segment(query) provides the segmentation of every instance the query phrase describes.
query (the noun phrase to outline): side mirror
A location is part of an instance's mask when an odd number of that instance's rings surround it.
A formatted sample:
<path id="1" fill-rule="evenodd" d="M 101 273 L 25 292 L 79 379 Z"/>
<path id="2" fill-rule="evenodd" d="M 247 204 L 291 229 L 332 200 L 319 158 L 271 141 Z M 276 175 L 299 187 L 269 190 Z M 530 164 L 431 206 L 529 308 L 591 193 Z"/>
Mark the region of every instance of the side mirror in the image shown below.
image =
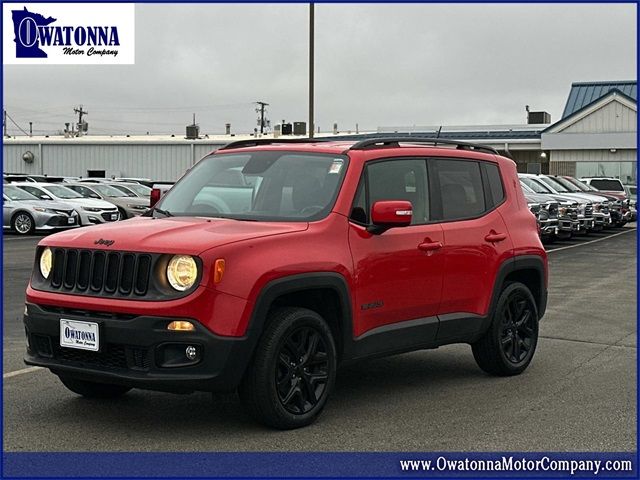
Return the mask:
<path id="1" fill-rule="evenodd" d="M 52 200 L 52 197 L 46 194 L 41 194 L 40 197 L 40 199 L 45 200 Z"/>
<path id="2" fill-rule="evenodd" d="M 407 226 L 411 224 L 412 218 L 412 204 L 408 201 L 378 201 L 373 204 L 371 211 L 371 217 L 372 225 L 368 229 L 371 233 L 378 234 L 382 233 L 390 228 Z"/>

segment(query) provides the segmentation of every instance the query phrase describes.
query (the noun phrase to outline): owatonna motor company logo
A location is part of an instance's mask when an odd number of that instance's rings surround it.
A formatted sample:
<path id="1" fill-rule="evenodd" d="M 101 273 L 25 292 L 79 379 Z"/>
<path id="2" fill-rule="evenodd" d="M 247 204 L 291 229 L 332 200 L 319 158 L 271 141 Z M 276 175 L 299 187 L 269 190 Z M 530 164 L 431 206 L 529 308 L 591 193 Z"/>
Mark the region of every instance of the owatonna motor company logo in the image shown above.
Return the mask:
<path id="1" fill-rule="evenodd" d="M 106 47 L 119 47 L 118 30 L 117 26 L 51 26 L 57 19 L 50 17 L 46 18 L 41 14 L 29 11 L 26 6 L 21 10 L 12 10 L 12 16 L 15 32 L 16 58 L 46 58 L 47 54 L 41 47 L 62 47 L 64 55 L 118 55 L 118 48 L 105 48 Z"/>
<path id="2" fill-rule="evenodd" d="M 18 64 L 22 63 L 79 64 L 85 63 L 96 64 L 134 64 L 134 4 L 8 4 L 4 3 L 3 8 L 4 19 L 3 28 L 5 34 L 3 50 L 4 62 Z M 14 51 L 7 52 L 7 30 L 14 33 L 9 41 L 9 45 L 14 45 Z M 7 20 L 9 16 L 13 25 L 8 29 Z"/>

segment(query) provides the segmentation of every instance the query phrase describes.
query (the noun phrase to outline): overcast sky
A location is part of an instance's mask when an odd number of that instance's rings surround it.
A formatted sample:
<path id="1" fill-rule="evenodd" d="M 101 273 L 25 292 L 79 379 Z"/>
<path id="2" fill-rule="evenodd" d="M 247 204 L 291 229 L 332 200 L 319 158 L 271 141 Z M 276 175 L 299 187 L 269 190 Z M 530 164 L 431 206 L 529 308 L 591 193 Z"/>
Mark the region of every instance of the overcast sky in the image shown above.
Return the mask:
<path id="1" fill-rule="evenodd" d="M 340 130 L 359 129 L 375 130 L 379 126 L 406 125 L 455 125 L 524 123 L 527 103 L 534 110 L 547 110 L 555 121 L 560 117 L 572 81 L 629 80 L 636 79 L 636 6 L 628 4 L 444 5 L 316 4 L 316 124 L 328 132 L 337 121 Z M 136 64 L 128 66 L 4 66 L 4 99 L 8 112 L 25 130 L 33 120 L 35 133 L 56 132 L 67 121 L 74 122 L 73 107 L 82 103 L 89 114 L 90 134 L 145 133 L 183 133 L 194 111 L 202 133 L 221 133 L 228 121 L 235 132 L 251 132 L 256 125 L 255 100 L 268 101 L 270 121 L 307 121 L 308 69 L 308 5 L 299 4 L 220 5 L 216 4 L 172 5 L 136 5 Z M 19 133 L 10 123 L 9 133 Z"/>

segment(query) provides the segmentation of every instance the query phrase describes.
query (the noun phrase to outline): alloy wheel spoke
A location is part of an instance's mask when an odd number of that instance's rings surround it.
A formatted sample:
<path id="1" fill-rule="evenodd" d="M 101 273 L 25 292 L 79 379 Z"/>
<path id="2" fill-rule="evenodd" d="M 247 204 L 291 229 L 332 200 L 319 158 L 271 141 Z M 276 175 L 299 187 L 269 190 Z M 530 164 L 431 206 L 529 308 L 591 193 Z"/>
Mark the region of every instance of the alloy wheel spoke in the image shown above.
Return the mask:
<path id="1" fill-rule="evenodd" d="M 313 357 L 317 350 L 319 342 L 319 335 L 313 331 L 309 336 L 306 351 L 304 357 L 304 363 L 306 364 Z"/>
<path id="2" fill-rule="evenodd" d="M 520 340 L 517 332 L 514 332 L 513 343 L 513 357 L 517 363 L 518 361 L 519 363 L 521 353 L 520 346 Z"/>

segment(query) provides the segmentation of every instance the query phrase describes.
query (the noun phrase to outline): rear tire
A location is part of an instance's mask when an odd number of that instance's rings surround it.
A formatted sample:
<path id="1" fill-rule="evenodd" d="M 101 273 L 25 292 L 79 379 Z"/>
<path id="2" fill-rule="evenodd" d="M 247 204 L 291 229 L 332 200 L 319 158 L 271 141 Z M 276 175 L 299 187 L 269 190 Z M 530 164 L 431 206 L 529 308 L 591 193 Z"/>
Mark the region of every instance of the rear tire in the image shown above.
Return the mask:
<path id="1" fill-rule="evenodd" d="M 78 379 L 73 377 L 60 375 L 59 378 L 66 388 L 75 393 L 88 398 L 103 398 L 101 399 L 115 398 L 119 397 L 127 393 L 132 388 L 119 385 L 96 383 Z"/>
<path id="2" fill-rule="evenodd" d="M 251 416 L 261 423 L 279 429 L 293 429 L 302 427 L 313 423 L 322 411 L 331 392 L 335 381 L 337 360 L 336 350 L 331 331 L 322 317 L 315 312 L 304 308 L 283 308 L 272 313 L 267 320 L 268 325 L 258 344 L 252 361 L 239 388 L 240 399 Z"/>
<path id="3" fill-rule="evenodd" d="M 491 375 L 508 376 L 520 374 L 527 368 L 533 357 L 537 345 L 538 335 L 538 314 L 536 304 L 530 291 L 524 284 L 516 282 L 506 284 L 503 289 L 498 300 L 489 329 L 481 339 L 472 345 L 472 349 L 475 360 L 480 368 Z"/>

